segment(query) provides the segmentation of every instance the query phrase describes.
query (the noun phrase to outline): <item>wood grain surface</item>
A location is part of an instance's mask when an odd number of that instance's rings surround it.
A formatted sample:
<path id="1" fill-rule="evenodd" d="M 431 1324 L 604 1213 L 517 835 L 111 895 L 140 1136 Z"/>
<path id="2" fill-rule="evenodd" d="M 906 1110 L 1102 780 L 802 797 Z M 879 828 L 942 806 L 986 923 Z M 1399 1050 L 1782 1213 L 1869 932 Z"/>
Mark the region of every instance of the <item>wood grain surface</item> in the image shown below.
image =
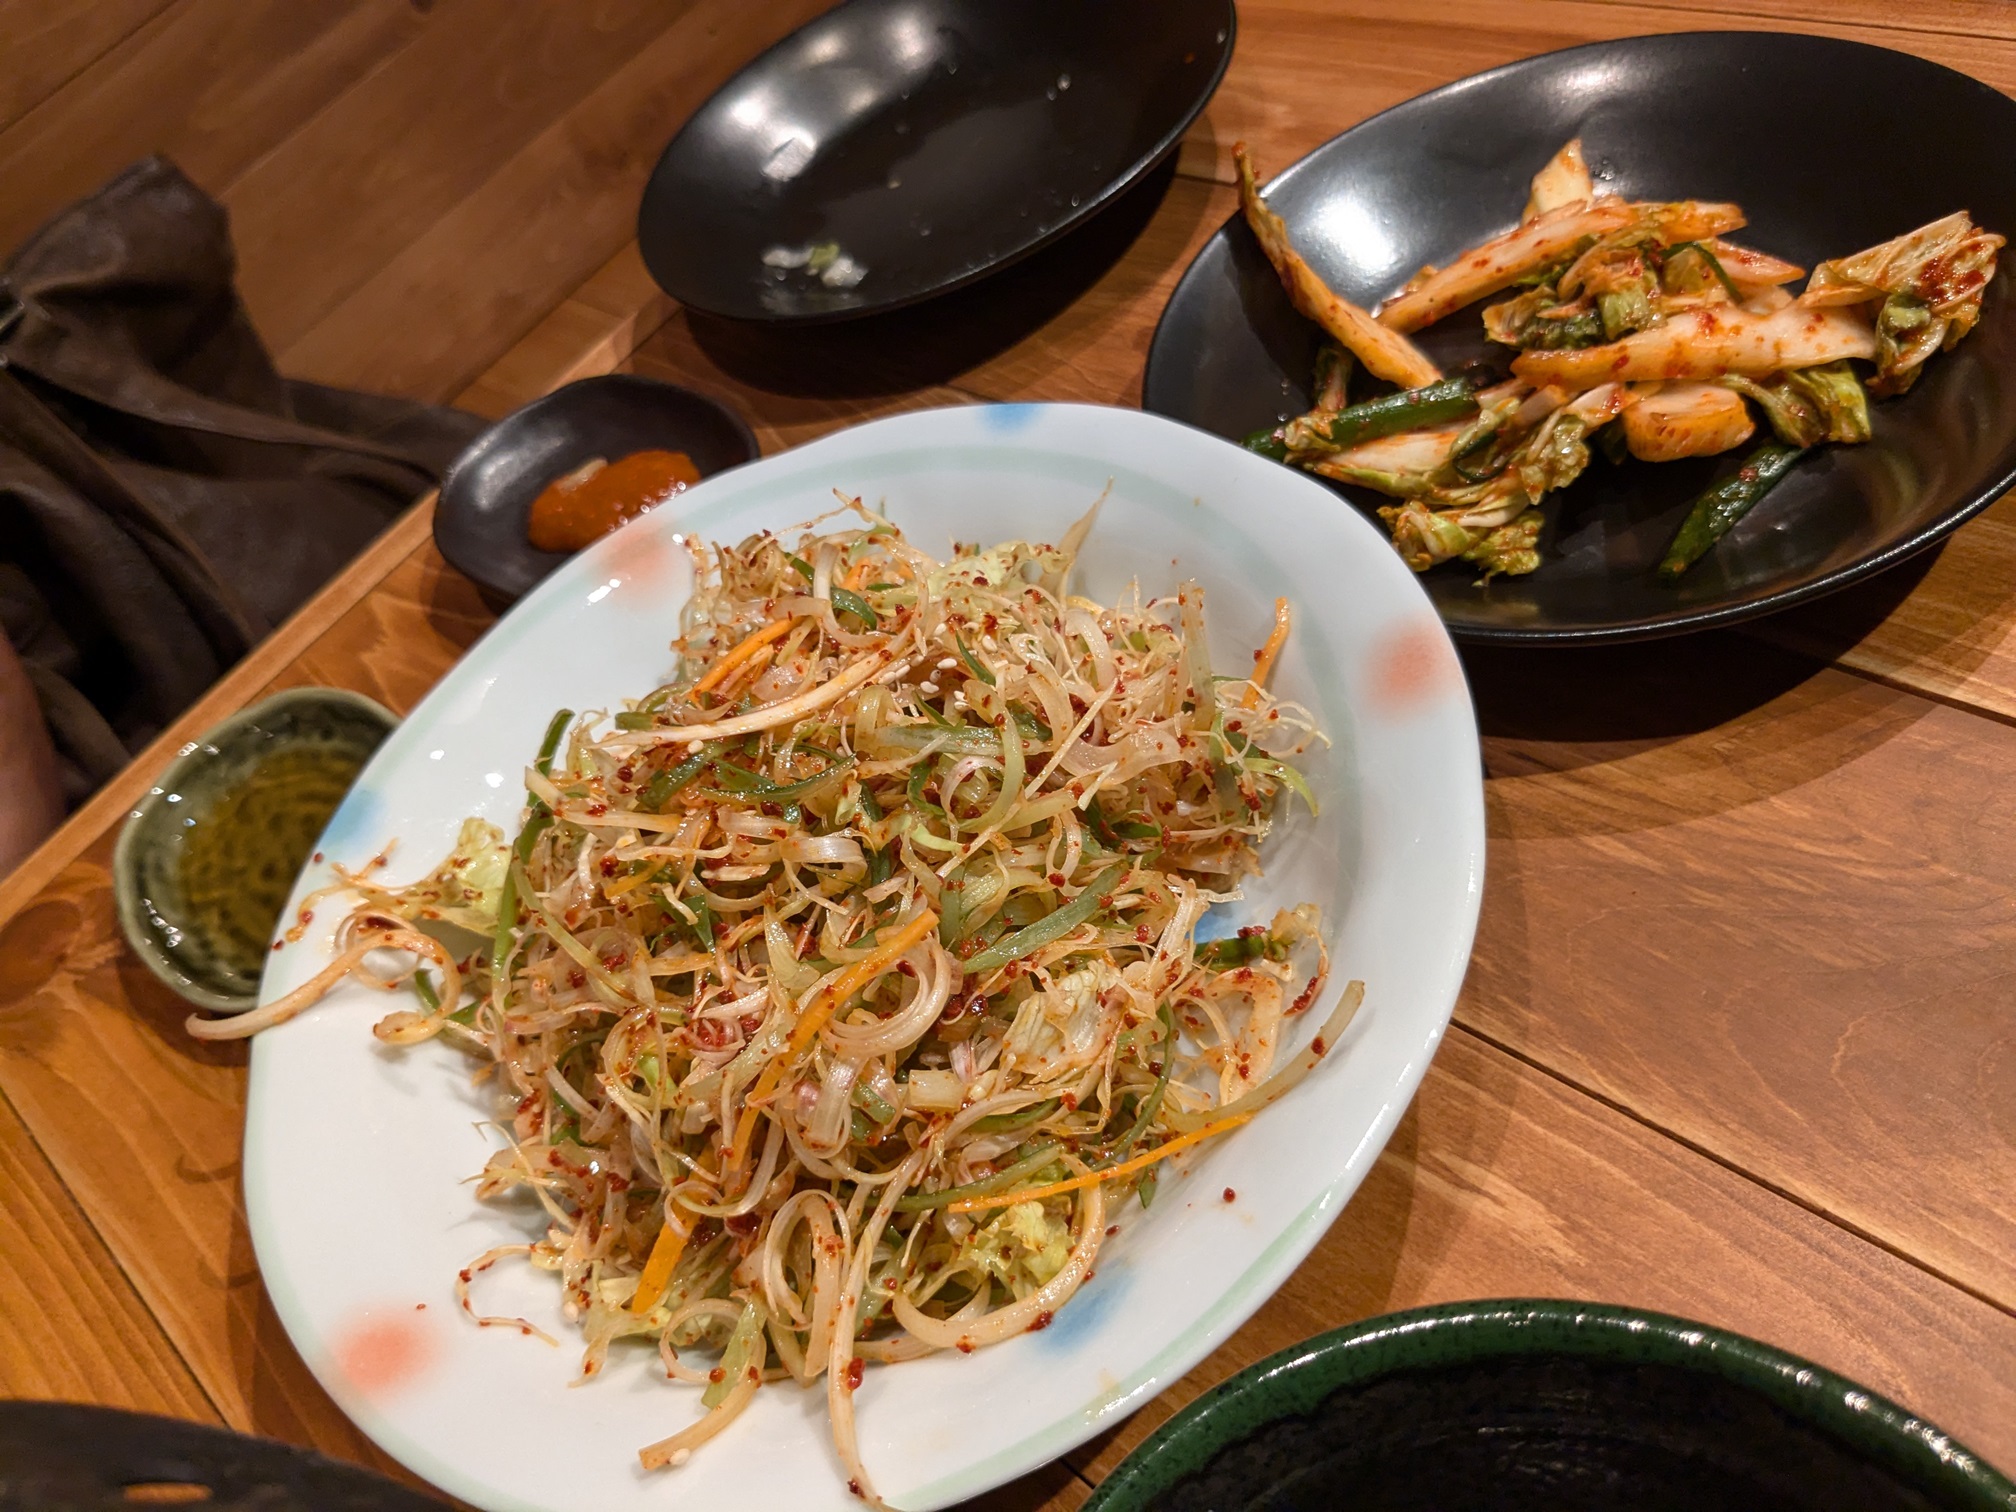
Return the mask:
<path id="1" fill-rule="evenodd" d="M 1224 1374 L 1309 1334 L 1388 1309 L 1479 1295 L 1555 1294 L 1651 1306 L 1753 1334 L 1867 1381 L 2010 1465 L 2016 1455 L 2016 902 L 2016 822 L 2002 796 L 2016 747 L 2016 507 L 2007 499 L 1908 569 L 1745 631 L 1601 652 L 1467 656 L 1484 734 L 1491 864 L 1475 959 L 1453 1029 L 1407 1119 L 1344 1218 L 1279 1294 L 1198 1371 L 1114 1434 L 983 1501 L 990 1509 L 1072 1508 L 1155 1423 Z M 683 112 L 742 59 L 816 9 L 606 0 L 567 12 L 504 0 L 240 2 L 240 31 L 209 0 L 109 1 L 77 12 L 33 72 L 0 84 L 0 166 L 24 186 L 0 208 L 0 241 L 139 150 L 169 144 L 232 206 L 254 312 L 290 367 L 320 378 L 441 397 L 498 415 L 558 382 L 620 363 L 735 403 L 771 453 L 862 419 L 932 405 L 1022 398 L 1136 404 L 1148 340 L 1173 281 L 1232 209 L 1227 154 L 1242 135 L 1277 169 L 1368 113 L 1491 64 L 1602 36 L 1719 26 L 1826 31 L 1911 50 L 2016 90 L 2016 14 L 2000 4 L 1696 0 L 1247 0 L 1231 73 L 1175 160 L 1080 233 L 998 277 L 914 312 L 781 338 L 676 311 L 650 283 L 627 233 L 640 176 Z M 117 1402 L 223 1421 L 383 1464 L 318 1388 L 278 1328 L 251 1263 L 238 1191 L 244 1052 L 195 1045 L 178 1030 L 183 1009 L 119 946 L 105 867 L 117 818 L 172 746 L 266 689 L 310 681 L 353 687 L 407 710 L 492 619 L 432 548 L 425 505 L 407 516 L 0 890 L 0 1257 L 29 1283 L 0 1304 L 0 1389 Z M 0 0 L 0 46 L 43 20 Z M 83 1257 L 74 1274 L 34 1269 L 36 1245 Z"/>

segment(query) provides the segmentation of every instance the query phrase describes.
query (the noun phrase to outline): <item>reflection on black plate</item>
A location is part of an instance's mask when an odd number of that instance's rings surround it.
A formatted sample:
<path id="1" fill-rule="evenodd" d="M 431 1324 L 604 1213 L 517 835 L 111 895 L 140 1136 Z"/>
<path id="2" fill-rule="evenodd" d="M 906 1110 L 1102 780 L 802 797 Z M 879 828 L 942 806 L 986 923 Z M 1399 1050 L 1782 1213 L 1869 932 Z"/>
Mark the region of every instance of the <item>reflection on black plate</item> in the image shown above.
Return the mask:
<path id="1" fill-rule="evenodd" d="M 1598 44 L 1531 58 L 1424 95 L 1343 133 L 1266 187 L 1299 249 L 1341 295 L 1373 306 L 1425 263 L 1438 263 L 1515 223 L 1532 174 L 1569 138 L 1581 137 L 1599 186 L 1631 197 L 1736 200 L 1751 217 L 1739 240 L 1803 264 L 1854 251 L 1963 207 L 1988 229 L 2016 236 L 2016 157 L 1999 145 L 2016 139 L 2016 102 L 1958 73 L 1901 53 L 1813 36 L 1700 32 Z M 1873 404 L 1874 442 L 1811 456 L 1675 587 L 1657 582 L 1652 571 L 1693 498 L 1727 459 L 1614 467 L 1600 461 L 1550 505 L 1539 572 L 1478 587 L 1461 565 L 1438 567 L 1423 580 L 1454 636 L 1476 642 L 1629 639 L 1739 620 L 1841 587 L 1929 546 L 2016 481 L 2016 313 L 2005 276 L 1991 285 L 1980 327 L 1955 351 L 1938 356 L 1910 394 Z M 1153 341 L 1144 386 L 1144 407 L 1231 438 L 1305 410 L 1318 332 L 1296 313 L 1243 223 L 1234 219 L 1205 246 L 1174 292 Z M 1443 366 L 1489 355 L 1474 312 L 1455 314 L 1416 339 Z M 1377 496 L 1339 488 L 1364 504 Z"/>
<path id="2" fill-rule="evenodd" d="M 690 390 L 627 373 L 579 379 L 505 416 L 471 442 L 444 474 L 434 518 L 434 537 L 443 557 L 478 586 L 486 600 L 501 612 L 567 560 L 567 553 L 538 550 L 526 538 L 532 503 L 545 486 L 597 457 L 610 461 L 646 449 L 686 452 L 703 478 L 756 458 L 759 446 L 743 420 L 722 405 Z"/>
<path id="3" fill-rule="evenodd" d="M 440 1512 L 443 1503 L 357 1466 L 339 1463 L 304 1449 L 196 1423 L 99 1407 L 41 1402 L 0 1402 L 0 1512 L 95 1512 L 153 1506 L 195 1506 L 206 1512 Z"/>
<path id="4" fill-rule="evenodd" d="M 1448 1512 L 1456 1507 L 1526 1512 L 2002 1512 L 2016 1504 L 2016 1487 L 1930 1424 L 1841 1377 L 1752 1340 L 1662 1315 L 1575 1301 L 1462 1302 L 1377 1318 L 1312 1339 L 1250 1367 L 1187 1407 L 1132 1454 L 1089 1501 L 1083 1512 L 1291 1512 L 1342 1507 L 1357 1512 Z"/>
<path id="5" fill-rule="evenodd" d="M 767 51 L 700 108 L 668 146 L 644 193 L 637 234 L 656 281 L 683 304 L 713 314 L 760 321 L 826 321 L 891 309 L 961 286 L 1032 251 L 1097 211 L 1166 156 L 1216 88 L 1232 53 L 1233 0 L 849 0 Z"/>

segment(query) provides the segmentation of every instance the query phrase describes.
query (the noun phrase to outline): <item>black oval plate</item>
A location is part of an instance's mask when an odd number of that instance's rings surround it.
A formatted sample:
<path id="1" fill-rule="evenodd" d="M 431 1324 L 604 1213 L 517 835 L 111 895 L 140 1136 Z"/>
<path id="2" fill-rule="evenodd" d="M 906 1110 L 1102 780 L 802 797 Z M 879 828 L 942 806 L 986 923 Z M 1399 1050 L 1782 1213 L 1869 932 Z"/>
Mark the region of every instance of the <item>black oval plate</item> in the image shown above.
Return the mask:
<path id="1" fill-rule="evenodd" d="M 493 608 L 505 609 L 566 561 L 569 554 L 537 550 L 526 536 L 532 503 L 547 484 L 596 457 L 612 460 L 645 449 L 684 451 L 703 478 L 756 458 L 759 445 L 741 418 L 714 400 L 678 386 L 630 374 L 609 374 L 578 380 L 546 394 L 497 421 L 453 460 L 443 477 L 433 523 L 435 541 L 444 558 L 476 584 Z"/>
<path id="2" fill-rule="evenodd" d="M 204 1512 L 438 1512 L 446 1504 L 358 1466 L 336 1462 L 305 1449 L 197 1423 L 101 1407 L 49 1402 L 0 1402 L 0 1512 L 127 1512 L 152 1505 L 197 1507 Z"/>
<path id="3" fill-rule="evenodd" d="M 645 189 L 637 230 L 645 261 L 661 287 L 685 305 L 716 315 L 765 322 L 824 321 L 893 309 L 962 286 L 1029 254 L 1097 211 L 1167 156 L 1214 91 L 1231 57 L 1236 16 L 1229 0 L 850 0 L 769 49 L 708 100 L 671 141 Z M 835 243 L 866 272 L 853 287 L 831 287 L 808 272 L 765 265 L 765 254 Z"/>
<path id="4" fill-rule="evenodd" d="M 2016 102 L 1964 75 L 1905 54 L 1846 41 L 1767 33 L 1696 33 L 1595 44 L 1530 58 L 1423 95 L 1348 130 L 1285 171 L 1266 190 L 1305 257 L 1346 298 L 1373 306 L 1425 263 L 1437 263 L 1515 223 L 1531 176 L 1563 142 L 1579 135 L 1600 185 L 1631 197 L 1737 200 L 1751 219 L 1736 239 L 1812 267 L 1964 207 L 1989 229 L 2016 236 Z M 1874 441 L 1810 456 L 1674 588 L 1652 573 L 1692 499 L 1730 459 L 1612 466 L 1601 460 L 1552 502 L 1539 571 L 1481 586 L 1459 565 L 1435 568 L 1423 581 L 1453 635 L 1467 641 L 1552 642 L 1635 639 L 1737 621 L 1833 591 L 1927 548 L 2016 482 L 2016 318 L 2005 270 L 1990 288 L 1980 326 L 1954 351 L 1934 358 L 1910 394 L 1873 404 Z M 1143 407 L 1234 439 L 1306 409 L 1317 331 L 1295 312 L 1244 224 L 1235 217 L 1202 250 L 1173 293 L 1150 347 Z M 1473 309 L 1424 332 L 1421 344 L 1443 364 L 1488 355 Z M 1362 490 L 1338 490 L 1365 506 L 1384 501 Z"/>

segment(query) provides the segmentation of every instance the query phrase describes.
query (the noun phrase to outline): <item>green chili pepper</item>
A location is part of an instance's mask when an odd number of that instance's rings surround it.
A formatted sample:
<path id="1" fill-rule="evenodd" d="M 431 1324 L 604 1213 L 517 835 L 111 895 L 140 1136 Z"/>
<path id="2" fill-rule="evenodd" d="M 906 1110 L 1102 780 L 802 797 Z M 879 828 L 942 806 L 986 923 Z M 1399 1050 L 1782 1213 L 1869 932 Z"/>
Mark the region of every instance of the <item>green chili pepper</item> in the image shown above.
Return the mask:
<path id="1" fill-rule="evenodd" d="M 859 595 L 843 587 L 833 586 L 829 589 L 835 612 L 853 615 L 871 630 L 879 625 L 879 618 L 872 606 Z M 796 555 L 787 554 L 787 561 L 809 583 L 816 581 L 816 573 L 812 565 Z"/>
<path id="2" fill-rule="evenodd" d="M 1130 869 L 1125 863 L 1110 868 L 1071 901 L 966 960 L 963 965 L 966 972 L 975 974 L 993 970 L 1034 952 L 1065 936 L 1096 913 Z"/>
<path id="3" fill-rule="evenodd" d="M 955 627 L 953 634 L 956 649 L 960 658 L 975 677 L 990 687 L 998 686 L 997 677 L 978 661 L 966 645 Z"/>
<path id="4" fill-rule="evenodd" d="M 1198 964 L 1218 969 L 1233 967 L 1263 956 L 1278 960 L 1285 952 L 1281 943 L 1268 931 L 1256 928 L 1251 934 L 1243 931 L 1236 935 L 1207 943 L 1198 947 L 1193 955 Z"/>
<path id="5" fill-rule="evenodd" d="M 931 1210 L 971 1197 L 981 1196 L 1010 1187 L 1054 1161 L 1061 1148 L 1057 1142 L 1047 1142 L 1014 1164 L 973 1182 L 929 1192 L 909 1194 L 897 1200 L 894 1211 L 911 1212 Z"/>
<path id="6" fill-rule="evenodd" d="M 639 710 L 618 712 L 613 719 L 614 726 L 621 730 L 634 732 L 652 729 L 655 724 L 654 715 L 649 712 Z"/>
<path id="7" fill-rule="evenodd" d="M 832 766 L 810 777 L 783 784 L 722 759 L 713 762 L 713 772 L 729 792 L 721 796 L 753 797 L 765 802 L 790 804 L 811 793 L 854 764 L 854 757 L 842 757 Z"/>
<path id="8" fill-rule="evenodd" d="M 1052 1098 L 1011 1113 L 984 1116 L 969 1126 L 976 1131 L 986 1133 L 1006 1132 L 1038 1122 L 1054 1113 L 1061 1105 L 1059 1100 Z"/>
<path id="9" fill-rule="evenodd" d="M 965 932 L 966 911 L 964 896 L 967 868 L 963 865 L 956 867 L 945 879 L 940 890 L 940 916 L 938 933 L 941 944 L 949 948 L 957 944 Z"/>
<path id="10" fill-rule="evenodd" d="M 573 711 L 562 708 L 553 716 L 545 733 L 535 761 L 535 767 L 542 776 L 549 776 L 552 762 L 560 741 L 574 716 Z"/>
<path id="11" fill-rule="evenodd" d="M 1165 1007 L 1161 1012 L 1166 1018 L 1166 1028 L 1160 1051 L 1161 1066 L 1154 1088 L 1142 1104 L 1135 1120 L 1127 1132 L 1114 1147 L 1110 1163 L 1119 1163 L 1127 1157 L 1133 1146 L 1152 1125 L 1162 1106 L 1172 1076 L 1177 1027 L 1174 1013 Z"/>
<path id="12" fill-rule="evenodd" d="M 871 887 L 887 880 L 892 873 L 893 862 L 889 851 L 886 847 L 868 851 L 866 882 Z"/>
<path id="13" fill-rule="evenodd" d="M 1660 580 L 1673 584 L 1787 474 L 1807 449 L 1774 442 L 1765 443 L 1752 452 L 1735 476 L 1706 490 L 1694 503 L 1657 569 Z"/>
<path id="14" fill-rule="evenodd" d="M 641 806 L 647 811 L 662 812 L 670 798 L 696 778 L 714 759 L 711 747 L 704 747 L 673 766 L 660 771 L 646 787 L 640 796 Z"/>
<path id="15" fill-rule="evenodd" d="M 1469 380 L 1458 377 L 1365 401 L 1338 411 L 1316 435 L 1328 445 L 1341 449 L 1380 438 L 1473 415 L 1480 410 L 1475 389 Z"/>
<path id="16" fill-rule="evenodd" d="M 1279 425 L 1254 431 L 1245 437 L 1240 443 L 1245 449 L 1279 462 L 1286 462 L 1289 450 L 1279 434 Z"/>
<path id="17" fill-rule="evenodd" d="M 879 617 L 871 605 L 856 592 L 836 585 L 830 588 L 831 599 L 836 612 L 853 616 L 869 629 L 879 627 Z"/>
<path id="18" fill-rule="evenodd" d="M 907 802 L 913 807 L 943 814 L 944 810 L 938 805 L 932 803 L 923 795 L 935 763 L 920 761 L 914 765 L 906 787 Z"/>
<path id="19" fill-rule="evenodd" d="M 865 1084 L 857 1082 L 852 1095 L 853 1104 L 866 1113 L 878 1125 L 887 1124 L 897 1116 L 897 1110 Z"/>

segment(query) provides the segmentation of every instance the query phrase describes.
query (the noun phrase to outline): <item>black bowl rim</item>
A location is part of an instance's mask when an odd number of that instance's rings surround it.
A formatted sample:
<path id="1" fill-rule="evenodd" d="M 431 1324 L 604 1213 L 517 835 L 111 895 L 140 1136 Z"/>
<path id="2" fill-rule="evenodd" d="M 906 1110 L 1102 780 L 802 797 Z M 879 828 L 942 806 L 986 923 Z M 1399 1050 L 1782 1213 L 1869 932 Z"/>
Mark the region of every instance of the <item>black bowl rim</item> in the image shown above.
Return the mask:
<path id="1" fill-rule="evenodd" d="M 689 309 L 714 317 L 765 327 L 805 327 L 836 324 L 903 309 L 962 289 L 1000 272 L 1052 244 L 1080 226 L 1147 176 L 1179 146 L 1182 138 L 1214 97 L 1233 58 L 1238 32 L 1236 0 L 1223 0 L 1225 35 L 1214 68 L 1193 103 L 1151 149 L 1128 168 L 1109 179 L 1105 187 L 1056 224 L 1017 247 L 955 277 L 898 298 L 839 311 L 804 314 L 752 314 L 719 309 L 667 287 L 653 267 L 643 232 L 644 205 L 650 198 L 661 169 L 687 131 L 715 99 L 796 39 L 800 31 L 831 19 L 844 5 L 812 19 L 760 53 L 697 107 L 670 140 L 653 167 L 638 205 L 637 238 L 650 274 L 664 292 Z"/>
<path id="2" fill-rule="evenodd" d="M 469 441 L 444 470 L 435 493 L 435 508 L 430 530 L 443 559 L 487 594 L 509 604 L 529 591 L 513 589 L 494 580 L 481 563 L 464 559 L 452 535 L 443 538 L 443 523 L 456 517 L 449 505 L 451 490 L 463 468 L 471 466 L 503 430 L 548 407 L 557 407 L 563 396 L 586 388 L 632 388 L 679 395 L 719 413 L 744 446 L 745 456 L 735 466 L 761 458 L 761 446 L 749 425 L 734 408 L 706 393 L 681 385 L 635 373 L 619 372 L 589 375 L 564 383 L 498 418 Z M 528 543 L 523 548 L 528 555 L 556 556 L 556 565 L 569 554 L 539 552 Z M 703 480 L 731 469 L 721 468 L 702 476 Z"/>
<path id="3" fill-rule="evenodd" d="M 1134 1450 L 1097 1489 L 1081 1512 L 1147 1512 L 1153 1501 L 1222 1450 L 1272 1421 L 1313 1410 L 1329 1394 L 1394 1372 L 1485 1359 L 1576 1357 L 1669 1365 L 1716 1376 L 1762 1396 L 1798 1420 L 1827 1434 L 1918 1488 L 1937 1491 L 1958 1506 L 1995 1512 L 2016 1508 L 2016 1485 L 1951 1436 L 1890 1400 L 1818 1365 L 1753 1339 L 1675 1316 L 1614 1305 L 1552 1299 L 1507 1299 L 1448 1303 L 1379 1316 L 1316 1336 L 1254 1363 L 1191 1403 Z"/>
<path id="4" fill-rule="evenodd" d="M 1537 629 L 1465 625 L 1443 619 L 1451 638 L 1467 644 L 1549 645 L 1623 643 L 1723 627 L 1784 610 L 1833 593 L 1887 570 L 1941 541 L 2016 485 L 2016 464 L 1964 496 L 1961 503 L 1913 533 L 1818 578 L 1744 603 L 1706 607 L 1618 625 Z M 2016 124 L 2016 102 L 1968 74 L 1917 55 L 1856 40 L 1782 31 L 1727 30 L 1650 34 L 1592 42 L 1536 54 L 1470 75 L 1391 106 L 1327 139 L 1269 180 L 1266 190 L 1278 189 L 1334 144 L 1390 116 L 1432 107 L 1444 97 L 1555 59 L 1627 47 L 1689 47 L 1712 41 L 1792 43 L 1815 48 L 1885 54 L 1953 77 L 2008 107 Z M 1167 300 L 1150 343 L 1143 374 L 1143 407 L 1185 424 L 1192 422 L 1155 405 L 1152 394 L 1159 353 L 1165 371 L 1173 358 L 1163 347 L 1169 335 L 1169 316 L 1205 259 L 1243 218 L 1235 211 L 1197 251 Z"/>

